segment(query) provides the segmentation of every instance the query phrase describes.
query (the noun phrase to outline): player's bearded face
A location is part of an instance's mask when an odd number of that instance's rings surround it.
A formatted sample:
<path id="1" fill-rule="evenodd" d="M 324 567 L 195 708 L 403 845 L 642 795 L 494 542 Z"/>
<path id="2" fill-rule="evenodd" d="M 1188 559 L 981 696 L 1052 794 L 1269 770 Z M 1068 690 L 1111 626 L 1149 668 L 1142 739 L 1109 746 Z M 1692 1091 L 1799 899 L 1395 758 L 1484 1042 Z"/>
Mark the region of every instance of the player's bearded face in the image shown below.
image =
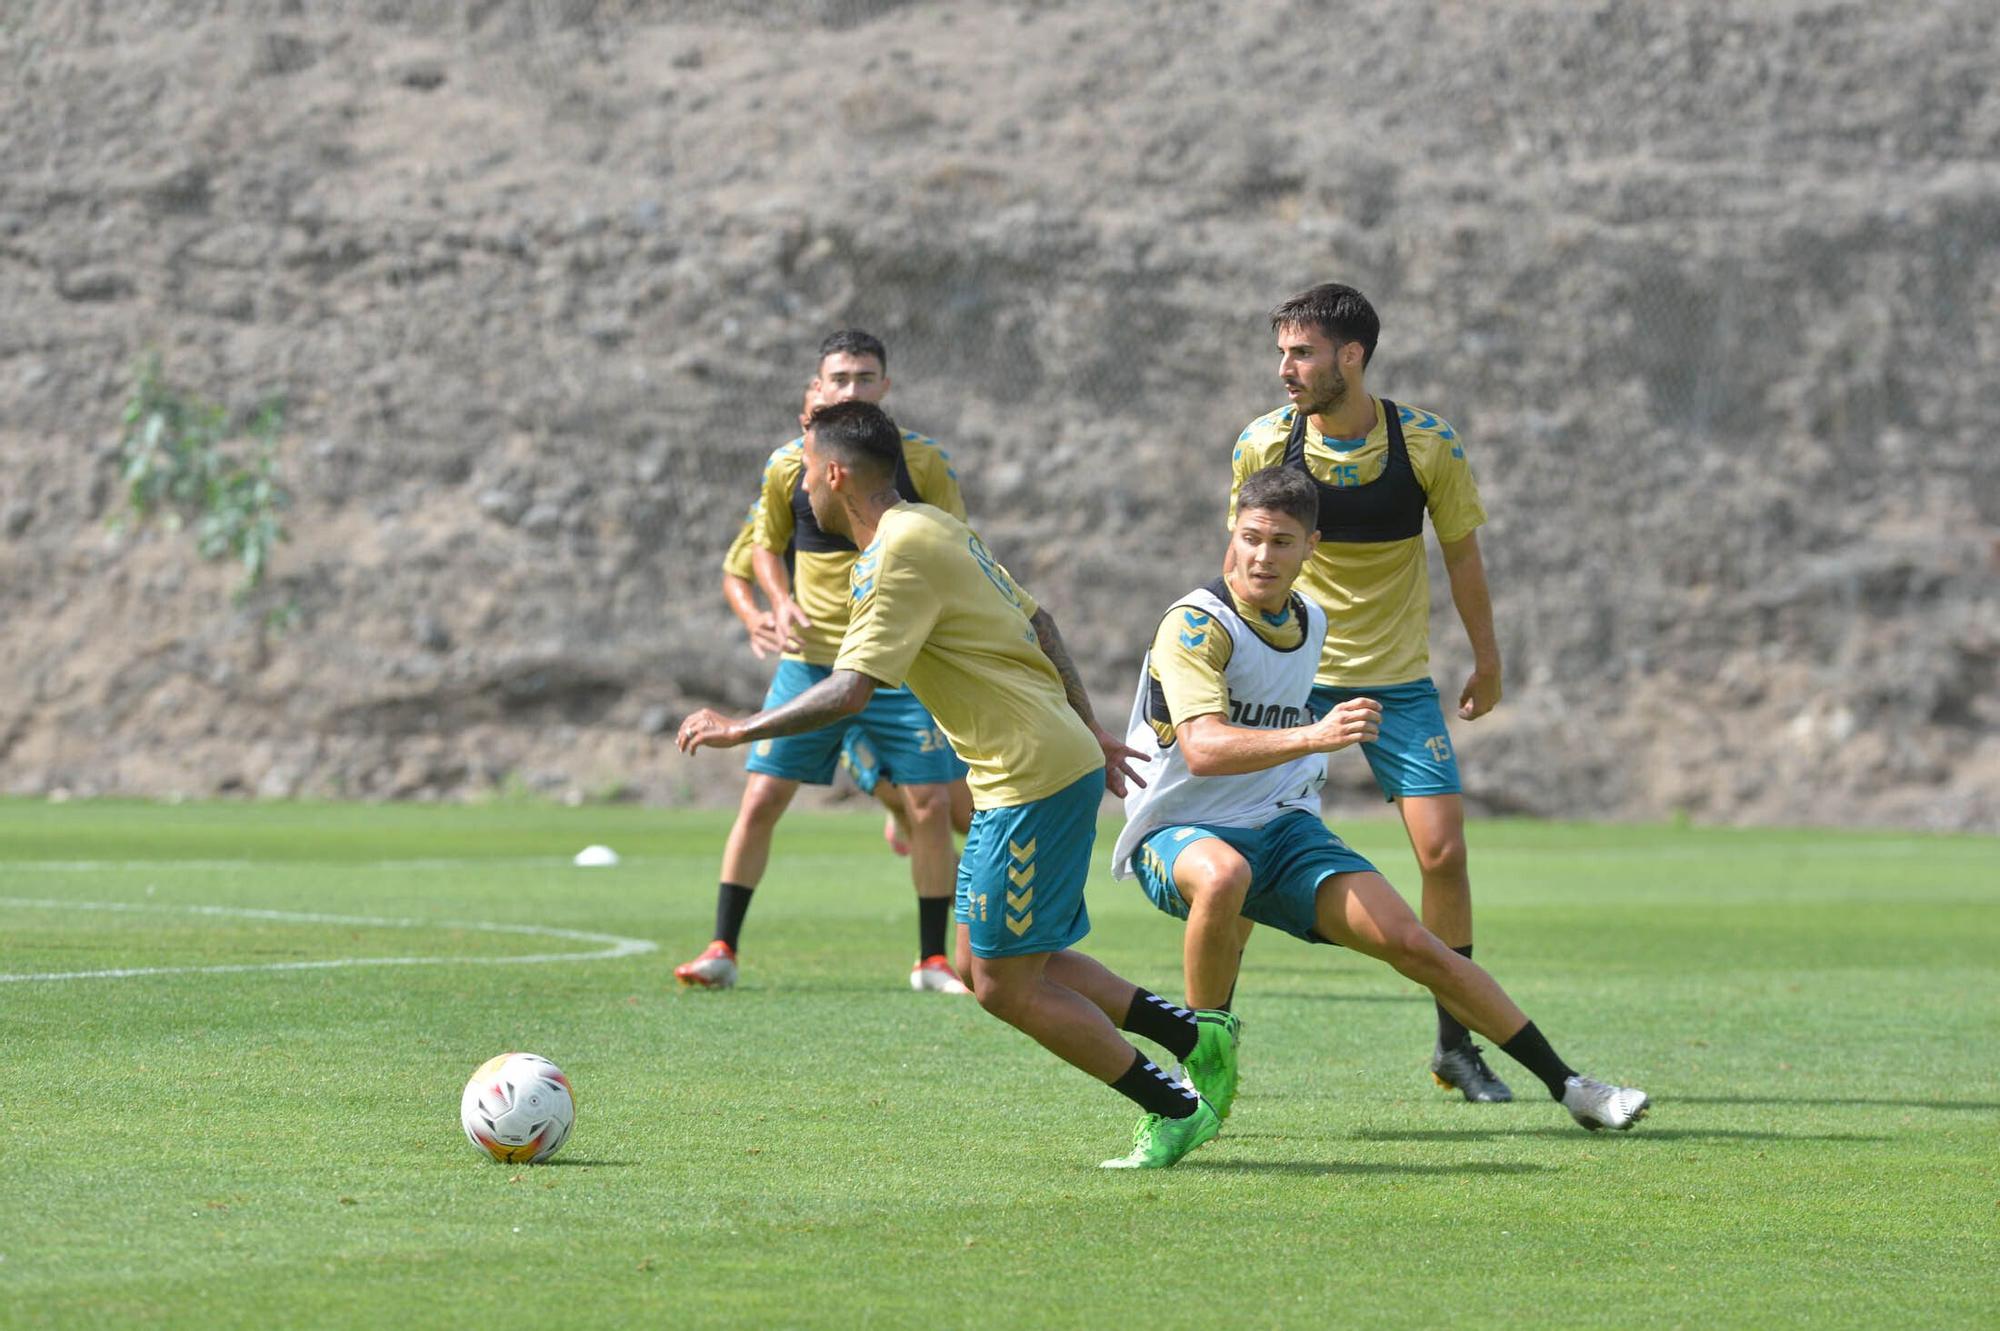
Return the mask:
<path id="1" fill-rule="evenodd" d="M 1280 377 L 1294 405 L 1308 414 L 1317 416 L 1337 411 L 1346 403 L 1351 390 L 1338 365 L 1338 345 L 1317 329 L 1289 326 L 1278 330 L 1278 346 L 1281 354 Z"/>
<path id="2" fill-rule="evenodd" d="M 846 535 L 844 515 L 833 493 L 825 459 L 817 449 L 814 433 L 809 429 L 804 437 L 803 455 L 804 465 L 803 478 L 811 510 L 815 520 L 823 530 L 838 535 Z"/>

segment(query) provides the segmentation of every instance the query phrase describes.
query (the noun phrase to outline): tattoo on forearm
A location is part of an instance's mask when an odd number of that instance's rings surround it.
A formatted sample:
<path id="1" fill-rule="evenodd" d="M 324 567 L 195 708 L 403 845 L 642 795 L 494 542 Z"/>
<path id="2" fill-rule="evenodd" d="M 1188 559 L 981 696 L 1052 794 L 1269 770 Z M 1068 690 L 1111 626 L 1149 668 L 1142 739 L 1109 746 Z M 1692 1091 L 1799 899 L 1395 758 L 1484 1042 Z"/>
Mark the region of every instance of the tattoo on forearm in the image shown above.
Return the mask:
<path id="1" fill-rule="evenodd" d="M 1066 650 L 1052 617 L 1043 609 L 1039 608 L 1031 620 L 1040 647 L 1056 669 L 1063 683 L 1066 697 L 1070 705 L 1086 723 L 1094 728 L 1097 724 L 1088 694 L 1074 665 Z"/>
<path id="2" fill-rule="evenodd" d="M 746 725 L 745 738 L 752 741 L 815 730 L 851 715 L 856 709 L 852 704 L 853 693 L 861 679 L 854 671 L 839 671 L 780 706 L 759 714 Z"/>

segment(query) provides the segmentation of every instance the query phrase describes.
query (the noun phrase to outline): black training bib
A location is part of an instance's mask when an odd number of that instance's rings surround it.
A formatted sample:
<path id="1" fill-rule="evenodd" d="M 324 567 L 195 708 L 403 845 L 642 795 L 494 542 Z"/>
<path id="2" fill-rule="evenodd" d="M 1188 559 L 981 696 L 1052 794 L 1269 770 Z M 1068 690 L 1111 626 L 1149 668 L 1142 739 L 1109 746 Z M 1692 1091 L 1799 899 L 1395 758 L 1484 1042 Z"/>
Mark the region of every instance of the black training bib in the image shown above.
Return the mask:
<path id="1" fill-rule="evenodd" d="M 1284 465 L 1302 471 L 1312 480 L 1319 495 L 1318 531 L 1322 540 L 1343 543 L 1385 543 L 1421 536 L 1426 510 L 1426 496 L 1410 461 L 1397 404 L 1385 398 L 1379 400 L 1388 435 L 1388 452 L 1382 473 L 1373 481 L 1361 486 L 1330 486 L 1311 473 L 1304 458 L 1308 414 L 1297 409 L 1284 453 Z"/>

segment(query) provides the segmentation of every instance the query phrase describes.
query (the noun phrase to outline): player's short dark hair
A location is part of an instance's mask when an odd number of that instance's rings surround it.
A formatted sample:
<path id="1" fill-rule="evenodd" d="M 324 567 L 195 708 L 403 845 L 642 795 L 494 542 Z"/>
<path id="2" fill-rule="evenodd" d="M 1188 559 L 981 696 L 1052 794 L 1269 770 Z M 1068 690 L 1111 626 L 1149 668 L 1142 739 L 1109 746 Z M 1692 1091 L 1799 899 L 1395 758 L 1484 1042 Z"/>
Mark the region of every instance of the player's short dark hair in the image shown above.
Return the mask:
<path id="1" fill-rule="evenodd" d="M 1236 508 L 1238 514 L 1254 509 L 1279 513 L 1296 518 L 1309 534 L 1317 530 L 1319 517 L 1319 494 L 1314 482 L 1302 471 L 1288 466 L 1272 466 L 1258 471 L 1246 478 L 1238 490 Z"/>
<path id="2" fill-rule="evenodd" d="M 878 338 L 860 329 L 848 328 L 838 330 L 828 335 L 821 343 L 819 349 L 818 363 L 823 363 L 828 356 L 843 353 L 856 356 L 873 356 L 886 374 L 888 358 L 885 345 Z"/>
<path id="3" fill-rule="evenodd" d="M 1364 350 L 1364 368 L 1372 358 L 1379 336 L 1379 317 L 1366 297 L 1356 289 L 1342 284 L 1329 283 L 1316 286 L 1283 302 L 1272 313 L 1271 324 L 1274 331 L 1289 327 L 1315 328 L 1336 344 L 1351 341 L 1360 343 Z"/>
<path id="4" fill-rule="evenodd" d="M 892 479 L 902 452 L 902 432 L 891 417 L 877 405 L 857 400 L 819 406 L 810 417 L 806 428 L 812 435 L 816 450 L 823 456 L 864 473 Z"/>

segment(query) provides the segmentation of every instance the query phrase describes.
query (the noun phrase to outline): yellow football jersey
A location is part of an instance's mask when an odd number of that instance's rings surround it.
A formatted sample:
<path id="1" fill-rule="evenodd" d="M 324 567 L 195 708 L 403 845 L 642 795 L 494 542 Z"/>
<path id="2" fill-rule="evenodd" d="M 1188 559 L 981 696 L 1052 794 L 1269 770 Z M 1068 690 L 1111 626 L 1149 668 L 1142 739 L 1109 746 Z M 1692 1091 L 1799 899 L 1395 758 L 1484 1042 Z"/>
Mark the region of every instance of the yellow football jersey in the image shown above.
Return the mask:
<path id="1" fill-rule="evenodd" d="M 1148 656 L 1148 670 L 1169 719 L 1152 721 L 1162 743 L 1173 743 L 1177 726 L 1202 715 L 1230 713 L 1230 695 L 1226 677 L 1235 642 L 1226 631 L 1213 631 L 1212 617 L 1191 606 L 1177 606 L 1160 622 Z M 1261 639 L 1283 652 L 1301 647 L 1306 629 L 1290 598 L 1282 611 L 1272 616 L 1249 605 L 1224 586 L 1237 613 Z"/>
<path id="2" fill-rule="evenodd" d="M 831 665 L 839 653 L 850 610 L 849 573 L 856 555 L 851 542 L 818 529 L 803 493 L 803 438 L 799 438 L 773 452 L 767 462 L 755 520 L 755 544 L 781 555 L 793 551 L 792 596 L 811 621 L 811 628 L 798 632 L 802 648 L 785 656 L 817 665 Z M 904 464 L 897 482 L 906 499 L 919 499 L 963 519 L 965 508 L 948 455 L 931 439 L 906 429 L 903 433 Z"/>
<path id="3" fill-rule="evenodd" d="M 748 511 L 745 520 L 724 556 L 722 567 L 723 573 L 755 583 L 755 575 L 751 552 L 754 544 L 755 523 L 757 512 L 757 504 L 753 502 Z"/>
<path id="4" fill-rule="evenodd" d="M 1317 678 L 1319 684 L 1350 688 L 1401 684 L 1428 677 L 1429 584 L 1422 531 L 1407 539 L 1357 542 L 1323 539 L 1301 574 L 1297 588 L 1327 611 L 1328 629 Z M 1432 413 L 1398 404 L 1398 414 L 1405 445 L 1433 529 L 1442 543 L 1461 540 L 1487 519 L 1461 442 L 1451 426 Z M 1377 399 L 1376 423 L 1364 439 L 1328 440 L 1308 422 L 1302 451 L 1309 474 L 1322 485 L 1339 488 L 1367 486 L 1384 477 L 1390 453 L 1388 428 Z M 1233 527 L 1237 490 L 1252 472 L 1284 463 L 1296 409 L 1289 405 L 1253 421 L 1240 435 L 1233 453 L 1229 514 Z"/>
<path id="5" fill-rule="evenodd" d="M 852 615 L 834 668 L 861 672 L 888 686 L 908 685 L 970 768 L 968 780 L 976 809 L 1007 807 L 1031 802 L 1061 790 L 1104 763 L 1103 751 L 1068 702 L 1063 683 L 1029 623 L 1037 603 L 1006 573 L 962 519 L 931 505 L 904 503 L 885 513 L 873 543 L 855 559 L 851 574 Z"/>

